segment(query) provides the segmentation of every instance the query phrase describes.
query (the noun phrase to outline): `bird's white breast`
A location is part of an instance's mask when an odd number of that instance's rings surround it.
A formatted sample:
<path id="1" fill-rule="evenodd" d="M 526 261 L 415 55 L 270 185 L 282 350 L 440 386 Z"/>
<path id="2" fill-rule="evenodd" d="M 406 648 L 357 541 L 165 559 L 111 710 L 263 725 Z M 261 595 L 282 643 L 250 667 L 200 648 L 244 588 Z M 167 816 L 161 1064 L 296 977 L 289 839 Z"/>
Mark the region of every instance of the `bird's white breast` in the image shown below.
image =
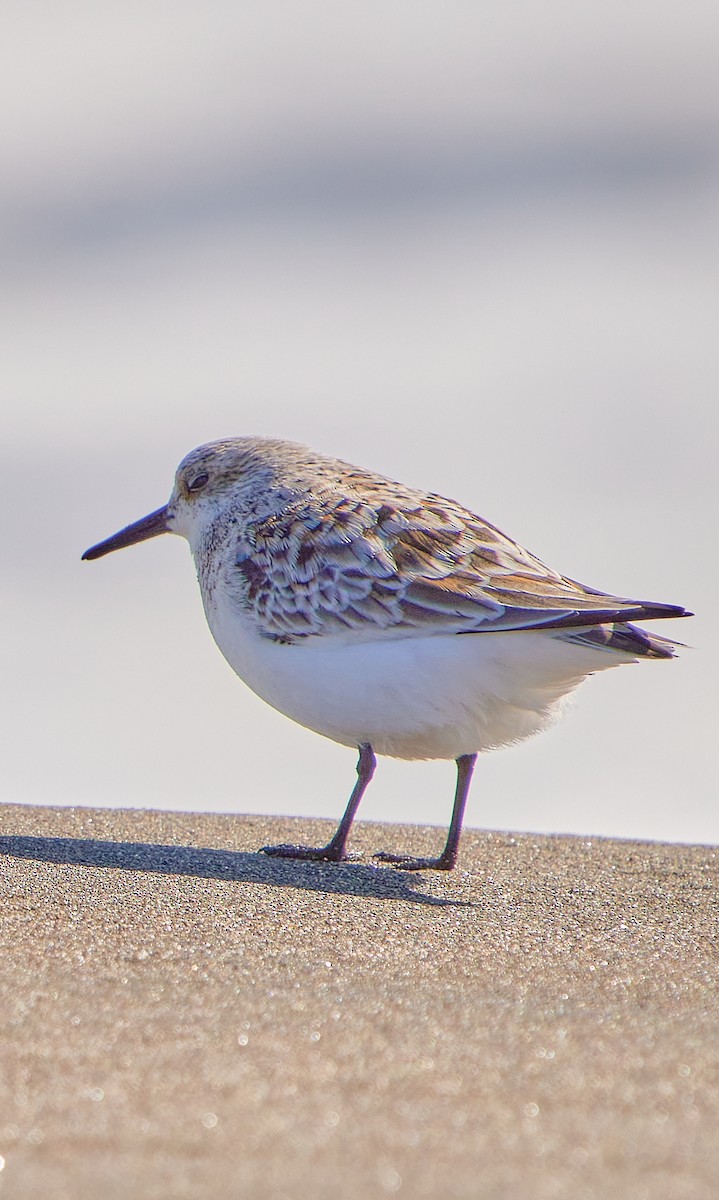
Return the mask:
<path id="1" fill-rule="evenodd" d="M 591 650 L 586 652 L 548 632 L 519 632 L 458 635 L 383 637 L 375 641 L 312 636 L 287 645 L 263 636 L 221 587 L 203 595 L 208 622 L 220 650 L 239 677 L 264 701 L 300 724 L 349 747 L 368 741 L 378 753 L 409 759 L 448 758 L 507 745 L 541 730 L 556 717 L 561 700 L 591 671 L 615 664 L 618 659 Z"/>

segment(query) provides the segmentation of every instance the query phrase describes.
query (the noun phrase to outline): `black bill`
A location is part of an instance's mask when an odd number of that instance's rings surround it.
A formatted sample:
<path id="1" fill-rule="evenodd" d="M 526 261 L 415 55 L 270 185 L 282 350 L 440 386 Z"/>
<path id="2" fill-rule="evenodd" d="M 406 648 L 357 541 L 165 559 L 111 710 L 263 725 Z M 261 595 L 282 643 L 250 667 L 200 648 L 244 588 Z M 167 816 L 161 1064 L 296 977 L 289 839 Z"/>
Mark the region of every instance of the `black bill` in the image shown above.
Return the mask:
<path id="1" fill-rule="evenodd" d="M 157 536 L 169 530 L 167 507 L 166 505 L 123 529 L 109 538 L 89 548 L 82 556 L 82 560 L 93 560 L 114 551 Z"/>

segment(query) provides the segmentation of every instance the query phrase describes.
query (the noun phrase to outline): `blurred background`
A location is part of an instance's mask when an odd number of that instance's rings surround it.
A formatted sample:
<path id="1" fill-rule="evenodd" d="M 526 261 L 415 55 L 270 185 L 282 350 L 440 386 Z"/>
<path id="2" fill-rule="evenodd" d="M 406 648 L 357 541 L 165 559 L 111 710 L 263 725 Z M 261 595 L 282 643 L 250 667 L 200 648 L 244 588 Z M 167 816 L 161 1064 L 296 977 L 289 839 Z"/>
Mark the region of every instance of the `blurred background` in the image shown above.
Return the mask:
<path id="1" fill-rule="evenodd" d="M 655 630 L 692 644 L 678 661 L 628 667 L 588 681 L 562 724 L 533 742 L 485 757 L 476 775 L 467 823 L 482 827 L 711 842 L 719 837 L 716 779 L 717 407 L 719 16 L 714 3 L 503 3 L 498 0 L 360 3 L 314 0 L 17 3 L 4 6 L 0 80 L 0 176 L 3 440 L 2 800 L 24 802 L 339 816 L 354 778 L 354 754 L 290 724 L 241 685 L 210 641 L 186 543 L 164 537 L 90 565 L 79 562 L 83 549 L 166 501 L 177 462 L 196 444 L 224 435 L 277 434 L 457 499 L 484 515 L 563 573 L 617 594 L 685 604 L 699 615 Z M 383 762 L 361 810 L 363 818 L 448 823 L 454 767 Z"/>

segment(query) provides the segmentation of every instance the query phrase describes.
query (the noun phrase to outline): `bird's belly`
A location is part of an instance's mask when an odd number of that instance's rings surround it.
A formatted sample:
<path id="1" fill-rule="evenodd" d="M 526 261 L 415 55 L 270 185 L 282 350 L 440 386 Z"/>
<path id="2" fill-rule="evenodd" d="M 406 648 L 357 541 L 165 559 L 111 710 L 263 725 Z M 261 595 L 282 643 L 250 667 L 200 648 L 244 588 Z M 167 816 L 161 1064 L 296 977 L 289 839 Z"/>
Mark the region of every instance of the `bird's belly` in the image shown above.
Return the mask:
<path id="1" fill-rule="evenodd" d="M 287 645 L 259 635 L 232 611 L 207 612 L 212 633 L 225 658 L 244 682 L 271 706 L 302 725 L 346 746 L 369 742 L 377 753 L 408 759 L 451 758 L 516 742 L 539 731 L 556 717 L 562 699 L 592 668 L 585 665 L 575 648 L 546 633 L 534 632 L 392 638 L 354 642 L 331 637 L 312 637 Z"/>

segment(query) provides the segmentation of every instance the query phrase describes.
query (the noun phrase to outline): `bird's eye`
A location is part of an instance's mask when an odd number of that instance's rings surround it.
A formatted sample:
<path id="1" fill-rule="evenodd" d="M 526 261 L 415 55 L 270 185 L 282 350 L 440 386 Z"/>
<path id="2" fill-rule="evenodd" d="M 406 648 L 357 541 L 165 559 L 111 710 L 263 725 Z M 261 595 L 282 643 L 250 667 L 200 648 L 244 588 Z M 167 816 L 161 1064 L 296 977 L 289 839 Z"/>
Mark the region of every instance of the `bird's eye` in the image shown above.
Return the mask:
<path id="1" fill-rule="evenodd" d="M 188 490 L 191 492 L 196 492 L 201 490 L 207 483 L 209 477 L 207 473 L 200 473 L 193 478 L 188 484 Z"/>

